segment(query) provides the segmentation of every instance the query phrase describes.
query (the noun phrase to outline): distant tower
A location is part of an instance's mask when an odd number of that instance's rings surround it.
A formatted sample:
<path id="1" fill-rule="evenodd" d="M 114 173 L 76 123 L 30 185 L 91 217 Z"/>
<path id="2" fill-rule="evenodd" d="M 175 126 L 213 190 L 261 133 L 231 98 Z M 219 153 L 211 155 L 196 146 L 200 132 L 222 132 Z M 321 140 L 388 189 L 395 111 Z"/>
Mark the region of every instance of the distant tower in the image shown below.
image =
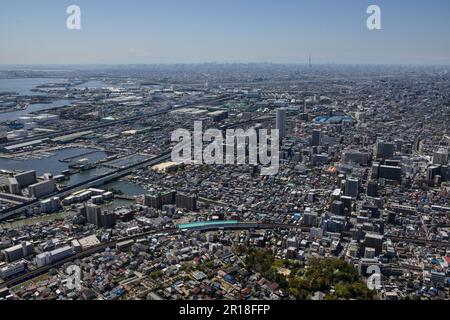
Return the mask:
<path id="1" fill-rule="evenodd" d="M 311 69 L 312 65 L 312 59 L 310 54 L 309 56 L 309 66 Z"/>
<path id="2" fill-rule="evenodd" d="M 281 108 L 277 110 L 276 115 L 276 129 L 278 129 L 280 138 L 284 138 L 286 135 L 286 109 L 282 108 Z"/>

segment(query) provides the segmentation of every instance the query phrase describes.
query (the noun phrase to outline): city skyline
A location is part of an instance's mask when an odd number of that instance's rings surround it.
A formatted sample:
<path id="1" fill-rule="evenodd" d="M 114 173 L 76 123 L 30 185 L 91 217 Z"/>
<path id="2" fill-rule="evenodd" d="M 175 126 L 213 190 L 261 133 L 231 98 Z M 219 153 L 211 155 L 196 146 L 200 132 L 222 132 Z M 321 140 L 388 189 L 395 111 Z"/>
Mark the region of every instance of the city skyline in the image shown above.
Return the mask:
<path id="1" fill-rule="evenodd" d="M 224 3 L 216 1 L 152 1 L 143 3 L 139 1 L 107 3 L 102 1 L 90 2 L 82 0 L 76 2 L 62 1 L 57 4 L 51 1 L 41 1 L 37 3 L 16 2 L 3 4 L 0 22 L 0 65 L 71 64 L 161 64 L 186 63 L 252 63 L 307 64 L 311 54 L 313 64 L 429 64 L 446 65 L 450 63 L 450 43 L 446 36 L 450 28 L 450 2 L 436 0 L 431 7 L 422 1 L 360 1 L 352 0 L 341 3 L 326 0 L 314 1 L 284 1 L 278 4 L 271 1 L 228 1 Z M 365 11 L 371 3 L 381 7 L 382 30 L 367 30 L 366 21 L 369 16 Z M 66 29 L 67 7 L 73 3 L 81 7 L 81 30 L 70 30 Z"/>
<path id="2" fill-rule="evenodd" d="M 179 317 L 280 317 L 282 312 L 304 310 L 308 300 L 339 301 L 334 308 L 323 308 L 336 314 L 346 301 L 450 301 L 450 12 L 449 0 L 277 0 L 136 0 L 122 1 L 52 0 L 3 2 L 0 14 L 0 305 L 15 301 L 85 301 L 118 301 L 149 301 L 150 310 Z"/>

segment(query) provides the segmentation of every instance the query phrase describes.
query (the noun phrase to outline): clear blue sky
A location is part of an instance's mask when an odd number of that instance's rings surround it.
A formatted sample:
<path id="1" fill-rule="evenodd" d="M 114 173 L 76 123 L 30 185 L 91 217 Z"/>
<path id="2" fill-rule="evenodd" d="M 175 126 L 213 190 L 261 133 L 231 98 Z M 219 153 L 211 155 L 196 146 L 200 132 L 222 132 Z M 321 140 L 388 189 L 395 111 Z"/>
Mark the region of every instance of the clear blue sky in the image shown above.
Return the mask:
<path id="1" fill-rule="evenodd" d="M 38 0 L 0 0 L 0 64 L 44 64 L 147 63 L 248 62 L 305 63 L 310 52 L 315 63 L 365 63 L 450 64 L 450 0 L 221 0 Z M 369 31 L 366 27 L 366 9 L 369 4 L 378 4 L 382 10 L 382 31 Z M 82 13 L 82 29 L 78 31 L 66 30 L 66 7 L 72 4 L 80 5 Z"/>

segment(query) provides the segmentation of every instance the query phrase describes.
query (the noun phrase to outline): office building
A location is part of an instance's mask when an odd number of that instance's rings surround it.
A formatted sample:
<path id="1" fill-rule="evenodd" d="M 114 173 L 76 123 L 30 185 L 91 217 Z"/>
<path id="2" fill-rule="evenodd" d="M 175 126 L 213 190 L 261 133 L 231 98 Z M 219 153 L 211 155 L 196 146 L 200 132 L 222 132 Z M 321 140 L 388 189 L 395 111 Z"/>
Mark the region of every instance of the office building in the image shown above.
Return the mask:
<path id="1" fill-rule="evenodd" d="M 332 216 L 331 218 L 324 221 L 323 226 L 323 230 L 327 232 L 336 233 L 341 233 L 345 230 L 347 225 L 346 218 L 342 216 Z"/>
<path id="2" fill-rule="evenodd" d="M 393 143 L 391 143 L 380 141 L 379 141 L 376 146 L 376 158 L 379 159 L 389 159 L 393 157 L 395 153 L 396 147 L 397 146 Z"/>
<path id="3" fill-rule="evenodd" d="M 365 235 L 364 244 L 364 249 L 367 248 L 373 248 L 375 251 L 375 255 L 377 256 L 381 254 L 382 252 L 383 240 L 383 236 L 378 234 L 372 233 L 368 233 Z"/>
<path id="4" fill-rule="evenodd" d="M 16 195 L 20 195 L 21 193 L 20 185 L 17 180 L 16 178 L 8 178 L 8 182 L 9 188 L 10 193 Z"/>
<path id="5" fill-rule="evenodd" d="M 152 208 L 156 209 L 161 210 L 164 205 L 171 205 L 175 204 L 176 200 L 176 191 L 168 191 L 170 192 L 157 193 L 153 194 L 145 195 L 144 202 L 145 205 Z"/>
<path id="6" fill-rule="evenodd" d="M 93 204 L 89 204 L 86 208 L 86 214 L 87 222 L 96 226 L 99 227 L 108 229 L 113 227 L 116 223 L 116 214 L 113 212 L 106 212 L 108 211 L 103 212 L 101 207 Z"/>
<path id="7" fill-rule="evenodd" d="M 362 205 L 362 210 L 367 211 L 368 215 L 369 213 L 371 218 L 376 219 L 380 218 L 380 211 L 378 207 L 377 206 L 370 203 L 366 203 Z"/>
<path id="8" fill-rule="evenodd" d="M 313 227 L 317 226 L 318 221 L 318 217 L 317 213 L 313 212 L 310 208 L 307 208 L 304 213 L 303 216 L 303 223 L 304 225 L 309 227 Z"/>
<path id="9" fill-rule="evenodd" d="M 40 202 L 41 208 L 41 213 L 49 213 L 57 211 L 60 207 L 60 201 L 58 197 L 52 197 L 54 198 L 47 199 Z"/>
<path id="10" fill-rule="evenodd" d="M 59 248 L 49 252 L 45 252 L 40 254 L 36 256 L 35 260 L 36 264 L 40 267 L 53 264 L 64 259 L 74 255 L 75 251 L 73 247 L 69 246 L 64 246 L 66 247 Z"/>
<path id="11" fill-rule="evenodd" d="M 379 177 L 380 163 L 378 162 L 374 162 L 372 163 L 372 167 L 371 178 L 374 179 L 378 179 Z"/>
<path id="12" fill-rule="evenodd" d="M 29 186 L 35 183 L 36 183 L 37 180 L 36 171 L 28 171 L 15 175 L 14 177 L 17 181 L 19 184 L 19 186 L 21 189 Z"/>
<path id="13" fill-rule="evenodd" d="M 340 200 L 344 205 L 344 211 L 347 210 L 347 213 L 345 214 L 350 214 L 352 212 L 353 206 L 353 201 L 352 197 L 346 196 L 341 196 Z"/>
<path id="14" fill-rule="evenodd" d="M 7 262 L 13 262 L 21 259 L 26 258 L 33 254 L 33 245 L 29 242 L 24 242 L 22 243 L 14 246 L 3 250 L 2 252 Z"/>
<path id="15" fill-rule="evenodd" d="M 432 165 L 434 166 L 430 166 L 427 170 L 427 179 L 428 183 L 434 183 L 434 181 L 435 177 L 440 175 L 441 173 L 441 166 L 437 165 Z"/>
<path id="16" fill-rule="evenodd" d="M 176 202 L 176 196 L 177 192 L 175 191 L 169 191 L 167 192 L 162 192 L 161 195 L 161 200 L 162 206 L 167 205 L 174 205 Z"/>
<path id="17" fill-rule="evenodd" d="M 176 204 L 177 208 L 185 209 L 193 211 L 197 210 L 197 198 L 196 196 L 179 193 L 176 196 Z"/>
<path id="18" fill-rule="evenodd" d="M 77 214 L 80 216 L 87 217 L 87 209 L 85 205 L 83 204 L 76 206 L 77 212 Z"/>
<path id="19" fill-rule="evenodd" d="M 331 213 L 336 216 L 343 216 L 344 214 L 344 203 L 341 201 L 333 201 L 331 205 Z"/>
<path id="20" fill-rule="evenodd" d="M 345 193 L 344 191 L 345 196 L 349 196 L 353 198 L 357 198 L 359 194 L 359 181 L 358 179 L 354 179 L 350 178 L 346 180 L 345 187 Z"/>
<path id="21" fill-rule="evenodd" d="M 367 165 L 369 161 L 369 154 L 366 152 L 361 152 L 357 150 L 347 150 L 342 153 L 342 162 L 346 164 L 358 164 L 362 166 L 367 166 Z"/>
<path id="22" fill-rule="evenodd" d="M 49 195 L 50 194 L 54 192 L 55 192 L 56 188 L 55 182 L 52 180 L 47 180 L 29 186 L 28 188 L 31 197 L 38 198 Z"/>
<path id="23" fill-rule="evenodd" d="M 328 163 L 329 159 L 329 156 L 326 154 L 314 154 L 311 159 L 312 165 L 315 166 L 322 165 Z"/>
<path id="24" fill-rule="evenodd" d="M 387 180 L 401 181 L 402 174 L 402 170 L 401 167 L 397 167 L 384 165 L 379 166 L 379 173 L 378 178 L 383 178 Z"/>
<path id="25" fill-rule="evenodd" d="M 104 212 L 100 214 L 100 224 L 97 226 L 107 229 L 109 229 L 114 227 L 116 223 L 116 216 L 114 212 Z"/>
<path id="26" fill-rule="evenodd" d="M 91 224 L 93 224 L 97 226 L 100 224 L 99 218 L 100 218 L 102 211 L 101 207 L 93 204 L 88 204 L 86 207 L 86 214 L 87 222 Z"/>
<path id="27" fill-rule="evenodd" d="M 436 152 L 434 152 L 433 157 L 433 164 L 436 165 L 447 165 L 449 160 L 449 151 L 443 148 L 441 149 L 440 149 Z"/>
<path id="28" fill-rule="evenodd" d="M 311 145 L 314 146 L 320 146 L 322 143 L 323 134 L 321 130 L 319 129 L 315 129 L 317 130 L 313 130 L 312 137 Z"/>
<path id="29" fill-rule="evenodd" d="M 162 200 L 159 194 L 152 194 L 150 195 L 145 195 L 144 200 L 144 204 L 147 206 L 158 210 L 162 208 Z"/>
<path id="30" fill-rule="evenodd" d="M 18 262 L 7 265 L 0 268 L 0 278 L 5 279 L 9 278 L 25 271 L 26 267 L 26 263 L 23 261 L 18 261 Z"/>
<path id="31" fill-rule="evenodd" d="M 282 108 L 276 110 L 276 129 L 278 129 L 280 138 L 285 138 L 287 133 L 286 132 L 286 113 L 287 113 L 286 109 Z"/>
<path id="32" fill-rule="evenodd" d="M 375 181 L 370 181 L 368 182 L 367 191 L 367 195 L 370 197 L 377 197 L 378 195 L 378 183 Z"/>
<path id="33" fill-rule="evenodd" d="M 376 256 L 376 252 L 374 248 L 366 247 L 365 249 L 364 258 L 369 259 L 374 259 Z"/>

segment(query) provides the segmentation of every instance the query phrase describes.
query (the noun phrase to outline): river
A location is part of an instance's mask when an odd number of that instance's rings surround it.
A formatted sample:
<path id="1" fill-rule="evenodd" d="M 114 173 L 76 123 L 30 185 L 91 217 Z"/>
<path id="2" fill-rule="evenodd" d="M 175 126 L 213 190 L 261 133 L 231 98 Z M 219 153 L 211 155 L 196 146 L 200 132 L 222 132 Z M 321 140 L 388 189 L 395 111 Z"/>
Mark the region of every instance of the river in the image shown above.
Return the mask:
<path id="1" fill-rule="evenodd" d="M 40 111 L 56 108 L 59 108 L 70 105 L 71 101 L 63 99 L 62 100 L 58 100 L 51 102 L 53 103 L 45 104 L 34 104 L 30 105 L 27 109 L 15 111 L 10 112 L 0 113 L 0 122 L 14 121 L 27 114 Z"/>
<path id="2" fill-rule="evenodd" d="M 14 159 L 0 158 L 0 169 L 9 170 L 18 170 L 22 171 L 35 170 L 39 176 L 45 173 L 50 173 L 57 175 L 68 168 L 69 163 L 61 162 L 59 161 L 67 158 L 74 157 L 71 162 L 74 162 L 82 158 L 86 158 L 93 162 L 107 158 L 108 155 L 104 152 L 100 151 L 83 156 L 83 154 L 91 151 L 95 151 L 97 149 L 87 148 L 68 148 L 49 152 L 53 154 L 52 156 L 39 159 L 19 160 Z M 81 177 L 80 180 L 76 179 L 78 183 L 81 181 Z"/>
<path id="3" fill-rule="evenodd" d="M 60 83 L 66 81 L 65 79 L 41 78 L 15 78 L 11 79 L 0 79 L 0 92 L 15 92 L 22 96 L 28 96 L 45 95 L 45 93 L 34 92 L 30 91 L 40 85 L 51 83 Z"/>

